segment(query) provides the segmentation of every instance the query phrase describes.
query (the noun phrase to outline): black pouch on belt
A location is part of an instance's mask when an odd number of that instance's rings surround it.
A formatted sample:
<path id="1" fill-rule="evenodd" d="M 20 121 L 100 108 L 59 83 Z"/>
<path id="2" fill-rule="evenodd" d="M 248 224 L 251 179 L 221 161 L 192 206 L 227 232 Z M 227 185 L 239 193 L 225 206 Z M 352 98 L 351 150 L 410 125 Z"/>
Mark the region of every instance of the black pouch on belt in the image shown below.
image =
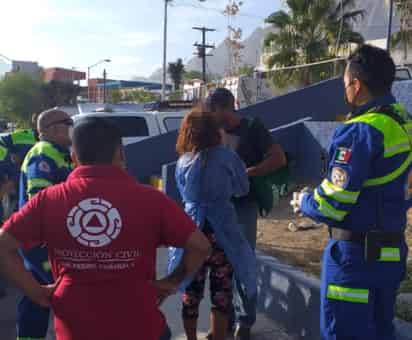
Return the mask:
<path id="1" fill-rule="evenodd" d="M 383 246 L 383 241 L 382 232 L 377 230 L 372 230 L 367 233 L 365 239 L 365 249 L 364 247 L 365 254 L 365 258 L 366 262 L 373 262 L 378 261 L 381 255 L 381 249 Z"/>

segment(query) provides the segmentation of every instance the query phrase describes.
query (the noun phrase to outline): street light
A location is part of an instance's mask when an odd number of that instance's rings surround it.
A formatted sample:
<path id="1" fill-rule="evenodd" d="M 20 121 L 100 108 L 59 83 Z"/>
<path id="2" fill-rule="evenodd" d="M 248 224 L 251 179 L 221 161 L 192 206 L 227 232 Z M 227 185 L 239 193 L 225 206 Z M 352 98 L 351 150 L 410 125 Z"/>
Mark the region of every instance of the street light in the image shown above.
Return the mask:
<path id="1" fill-rule="evenodd" d="M 92 65 L 87 68 L 88 70 L 88 77 L 87 75 L 88 83 L 88 100 L 90 103 L 90 69 L 98 65 L 106 62 L 107 63 L 111 62 L 111 60 L 109 59 L 104 59 Z"/>
<path id="2" fill-rule="evenodd" d="M 168 7 L 168 3 L 174 1 L 172 0 L 164 0 L 164 26 L 163 47 L 163 67 L 162 84 L 162 88 L 161 99 L 164 100 L 166 99 L 166 77 L 167 69 L 166 71 L 167 55 L 167 25 Z M 204 2 L 207 0 L 197 0 L 200 2 Z"/>

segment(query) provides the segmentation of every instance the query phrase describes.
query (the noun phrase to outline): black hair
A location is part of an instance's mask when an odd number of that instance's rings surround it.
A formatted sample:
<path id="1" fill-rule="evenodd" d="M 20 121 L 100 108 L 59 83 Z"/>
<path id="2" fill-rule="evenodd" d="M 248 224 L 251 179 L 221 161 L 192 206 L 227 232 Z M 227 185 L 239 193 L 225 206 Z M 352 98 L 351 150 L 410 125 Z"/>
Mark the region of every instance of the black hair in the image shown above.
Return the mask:
<path id="1" fill-rule="evenodd" d="M 396 68 L 393 60 L 387 51 L 377 47 L 365 44 L 360 47 L 347 58 L 348 71 L 352 79 L 356 78 L 361 81 L 366 85 L 373 96 L 380 96 L 390 92 L 395 76 Z"/>
<path id="2" fill-rule="evenodd" d="M 102 118 L 93 118 L 90 117 L 81 119 L 74 125 L 73 138 L 72 142 L 74 151 L 79 161 L 83 165 L 108 165 L 112 163 L 117 149 L 121 144 L 121 134 L 118 128 L 106 119 Z"/>
<path id="3" fill-rule="evenodd" d="M 206 101 L 206 105 L 210 108 L 211 111 L 215 111 L 218 108 L 234 108 L 235 99 L 231 91 L 225 88 L 216 88 L 208 97 Z"/>

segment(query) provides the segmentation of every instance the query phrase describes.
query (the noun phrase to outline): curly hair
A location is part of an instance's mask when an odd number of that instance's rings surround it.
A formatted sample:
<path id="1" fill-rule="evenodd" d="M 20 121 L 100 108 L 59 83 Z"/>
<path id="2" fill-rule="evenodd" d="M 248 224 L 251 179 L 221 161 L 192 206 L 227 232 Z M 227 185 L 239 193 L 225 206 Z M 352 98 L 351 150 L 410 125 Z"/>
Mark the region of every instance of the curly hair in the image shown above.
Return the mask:
<path id="1" fill-rule="evenodd" d="M 206 110 L 204 106 L 200 105 L 186 115 L 183 120 L 180 128 L 176 146 L 176 150 L 179 155 L 189 152 L 196 153 L 205 149 L 221 144 L 221 139 L 220 126 L 214 114 Z"/>

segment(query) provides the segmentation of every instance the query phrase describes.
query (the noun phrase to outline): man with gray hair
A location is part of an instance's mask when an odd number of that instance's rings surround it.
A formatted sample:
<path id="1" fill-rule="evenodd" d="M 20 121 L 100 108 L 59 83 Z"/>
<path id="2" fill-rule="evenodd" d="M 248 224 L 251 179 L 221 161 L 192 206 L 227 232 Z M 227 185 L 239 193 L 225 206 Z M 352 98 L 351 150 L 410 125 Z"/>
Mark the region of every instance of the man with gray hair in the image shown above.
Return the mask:
<path id="1" fill-rule="evenodd" d="M 33 196 L 45 188 L 65 181 L 72 168 L 69 148 L 71 144 L 70 131 L 73 125 L 73 121 L 67 113 L 56 109 L 51 109 L 41 113 L 38 118 L 37 125 L 40 140 L 27 154 L 22 164 L 20 178 L 19 208 L 23 207 Z M 17 328 L 18 339 L 44 339 L 47 333 L 49 318 L 49 308 L 42 307 L 32 302 L 28 297 L 24 296 L 19 303 L 18 307 Z M 53 282 L 48 256 L 47 247 L 36 247 L 28 250 L 21 250 L 25 266 L 41 284 L 49 284 Z"/>

